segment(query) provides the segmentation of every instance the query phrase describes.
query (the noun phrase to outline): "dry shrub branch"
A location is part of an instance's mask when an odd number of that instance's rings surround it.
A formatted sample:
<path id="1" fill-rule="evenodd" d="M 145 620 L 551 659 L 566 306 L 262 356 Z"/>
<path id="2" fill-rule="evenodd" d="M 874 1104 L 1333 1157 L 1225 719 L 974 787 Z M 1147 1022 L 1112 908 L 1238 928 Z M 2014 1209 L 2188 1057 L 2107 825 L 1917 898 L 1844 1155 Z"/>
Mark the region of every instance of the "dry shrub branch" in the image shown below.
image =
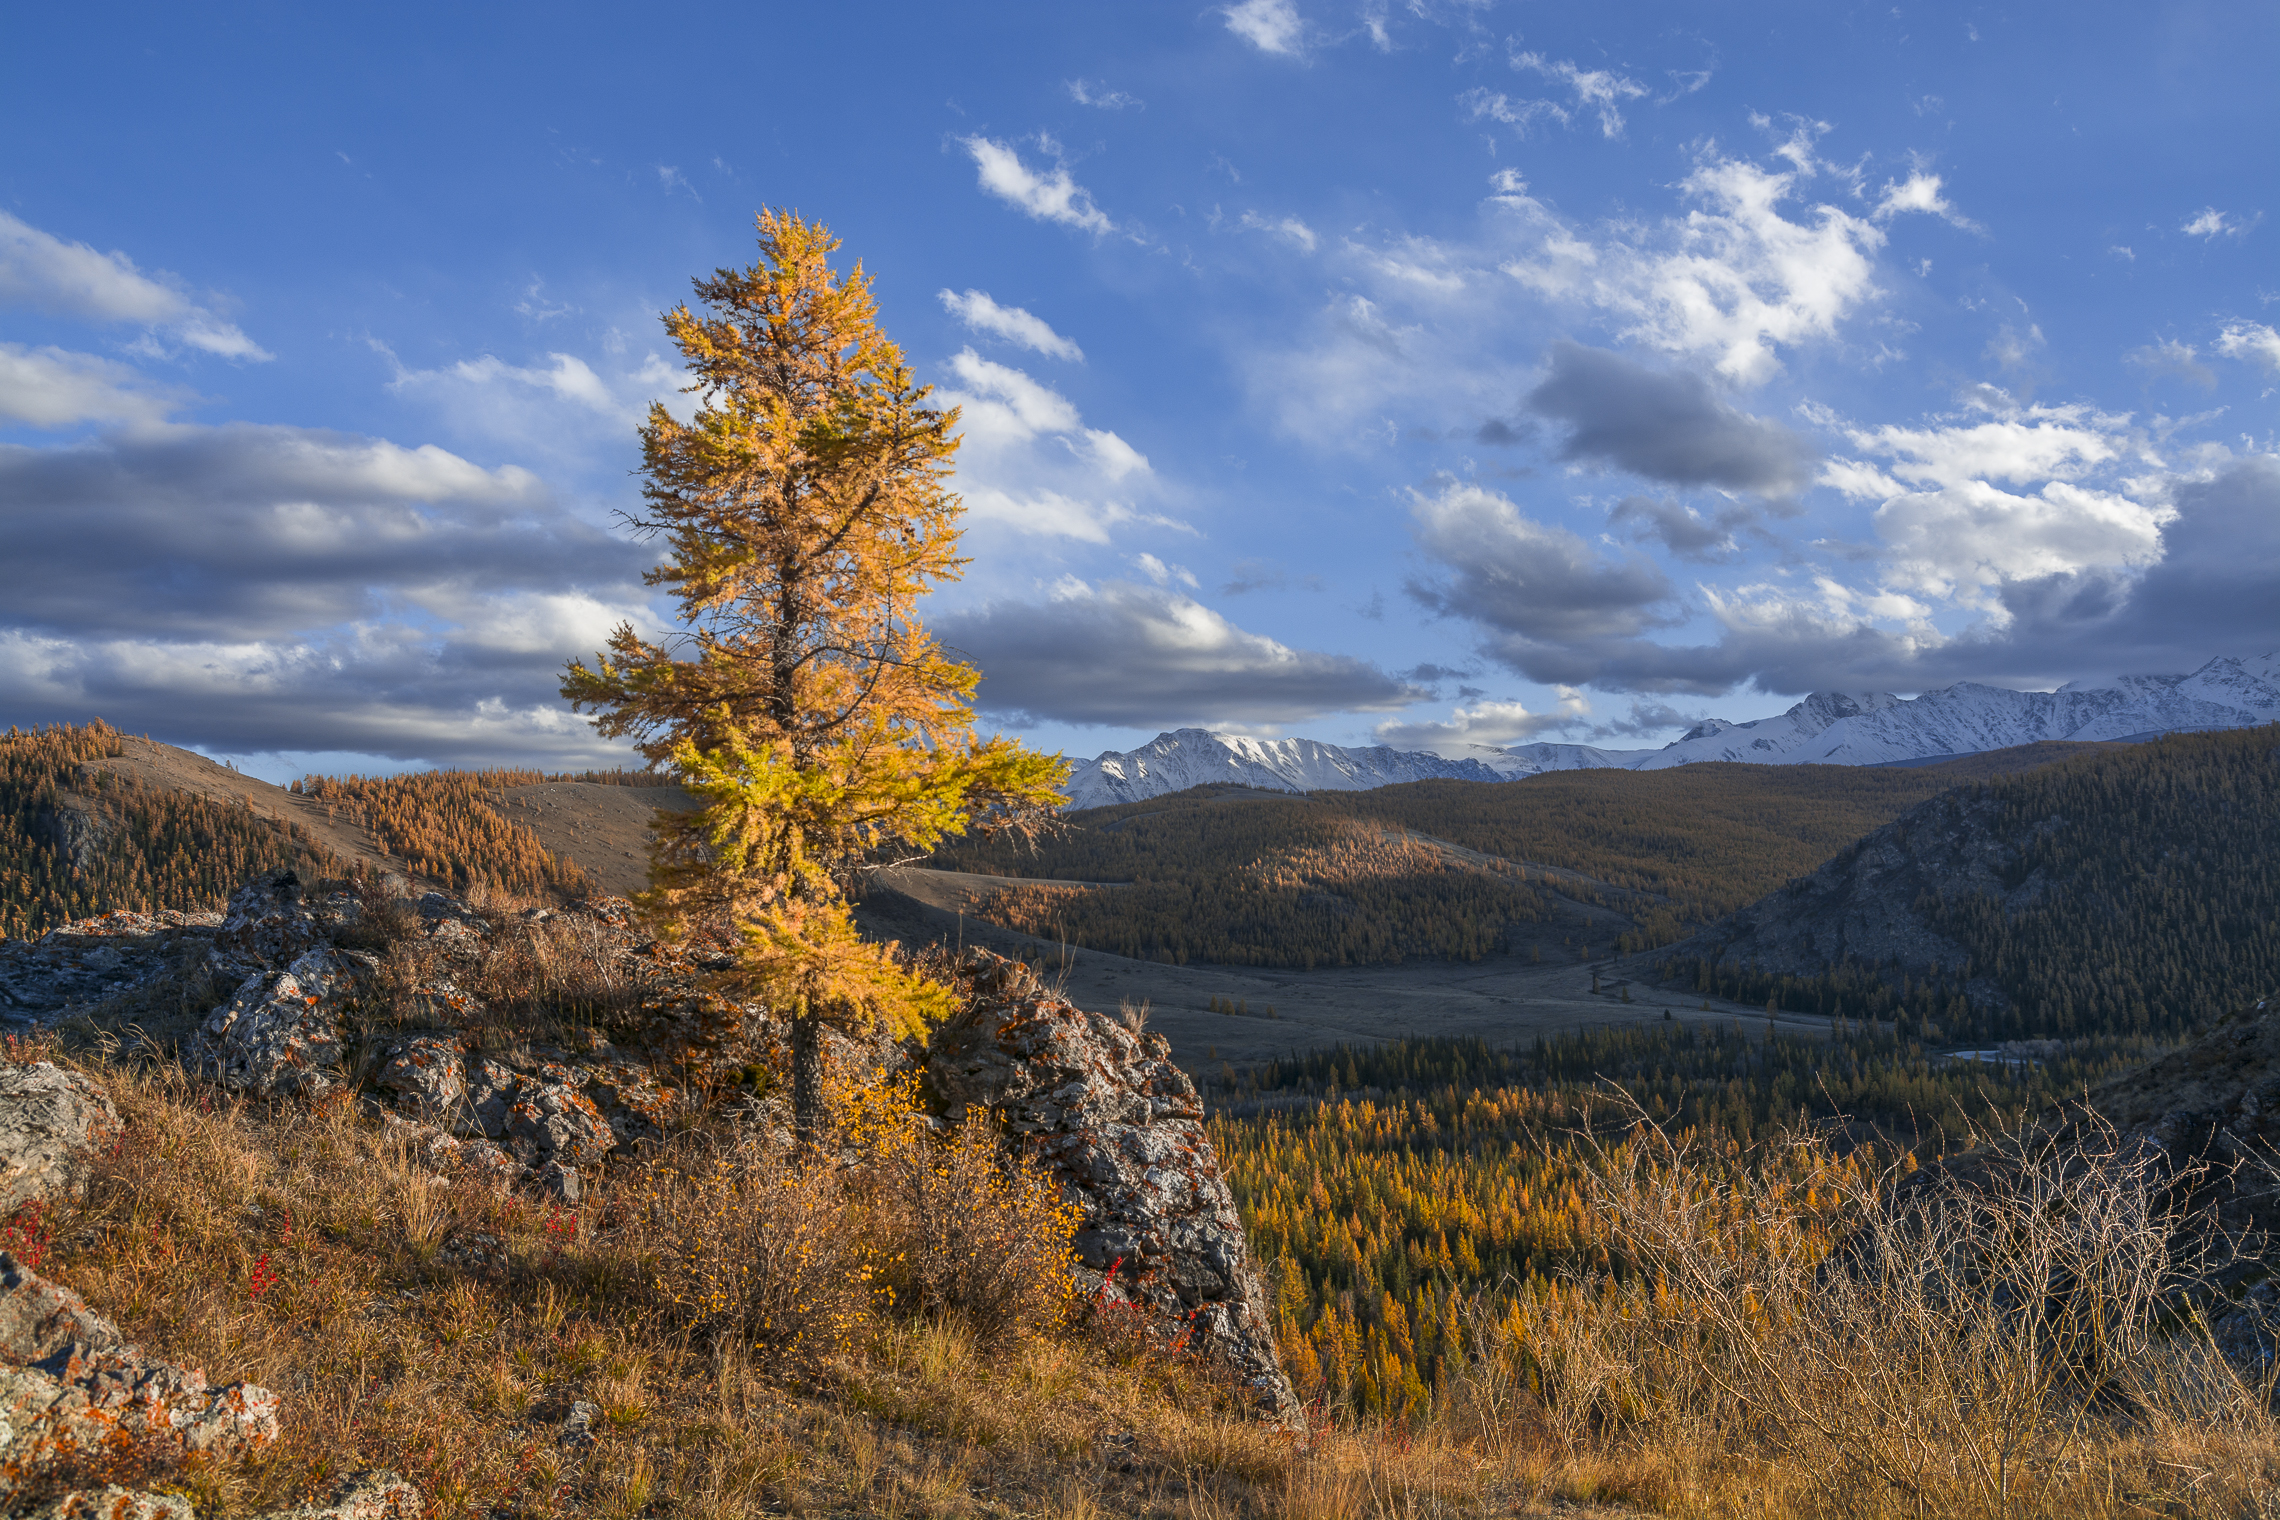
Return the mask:
<path id="1" fill-rule="evenodd" d="M 1886 1173 L 1858 1197 L 1836 1200 L 1798 1179 L 1818 1169 L 1801 1163 L 1747 1167 L 1641 1120 L 1629 1143 L 1601 1147 L 1588 1198 L 1631 1270 L 1524 1296 L 1500 1323 L 1475 1323 L 1479 1363 L 1460 1399 L 1483 1428 L 1527 1417 L 1572 1461 L 1619 1469 L 1642 1497 L 1731 1488 L 1747 1474 L 1776 1514 L 2011 1516 L 2119 1514 L 2155 1494 L 2193 1514 L 2246 1514 L 2280 1471 L 2269 1383 L 2248 1380 L 2215 1349 L 2202 1312 L 2228 1245 L 2179 1209 L 2159 1155 L 2102 1131 L 2088 1145 L 2021 1141 L 1968 1181 Z M 1811 1153 L 1818 1142 L 1799 1136 L 1786 1149 Z"/>

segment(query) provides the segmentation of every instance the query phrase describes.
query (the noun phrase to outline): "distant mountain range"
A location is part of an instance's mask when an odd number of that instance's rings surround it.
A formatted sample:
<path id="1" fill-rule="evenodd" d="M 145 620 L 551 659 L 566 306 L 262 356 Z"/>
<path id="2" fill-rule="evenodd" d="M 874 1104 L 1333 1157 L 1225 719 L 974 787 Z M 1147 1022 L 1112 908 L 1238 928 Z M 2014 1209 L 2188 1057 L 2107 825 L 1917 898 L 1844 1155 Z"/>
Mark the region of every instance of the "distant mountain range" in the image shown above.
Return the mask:
<path id="1" fill-rule="evenodd" d="M 1904 700 L 1889 693 L 1814 692 L 1783 714 L 1740 724 L 1710 718 L 1659 749 L 1617 750 L 1542 741 L 1505 748 L 1469 745 L 1452 754 L 1334 745 L 1306 739 L 1265 740 L 1190 728 L 1168 732 L 1130 752 L 1107 752 L 1077 767 L 1067 787 L 1073 808 L 1132 802 L 1213 782 L 1293 791 L 1356 790 L 1425 779 L 1504 781 L 1552 771 L 1595 768 L 1656 769 L 1707 761 L 1777 764 L 1904 765 L 2048 740 L 2132 740 L 2167 732 L 2236 728 L 2280 720 L 2280 651 L 2255 658 L 2218 657 L 2188 675 L 2134 676 L 2074 681 L 2056 691 L 2032 693 L 1964 682 Z"/>

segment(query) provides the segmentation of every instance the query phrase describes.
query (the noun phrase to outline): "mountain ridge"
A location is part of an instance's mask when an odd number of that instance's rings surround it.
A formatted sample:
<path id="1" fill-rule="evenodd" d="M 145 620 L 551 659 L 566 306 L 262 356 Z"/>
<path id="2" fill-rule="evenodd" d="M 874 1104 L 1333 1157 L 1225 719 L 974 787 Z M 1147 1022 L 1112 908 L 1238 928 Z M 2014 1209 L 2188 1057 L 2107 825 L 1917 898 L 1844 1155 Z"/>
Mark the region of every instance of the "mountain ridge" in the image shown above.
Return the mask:
<path id="1" fill-rule="evenodd" d="M 1780 714 L 1739 724 L 1709 717 L 1660 749 L 1618 750 L 1544 740 L 1504 748 L 1465 744 L 1455 754 L 1381 746 L 1347 747 L 1304 738 L 1262 739 L 1190 727 L 1167 732 L 1131 751 L 1107 751 L 1077 766 L 1067 786 L 1071 808 L 1087 808 L 1142 800 L 1204 784 L 1241 784 L 1282 791 L 1361 790 L 1418 780 L 1506 781 L 1554 771 L 1603 768 L 1653 770 L 1708 761 L 1766 764 L 1890 765 L 1979 753 L 2049 740 L 2135 741 L 2172 732 L 2249 727 L 2280 719 L 2280 651 L 2256 657 L 2218 656 L 2184 675 L 2135 675 L 2074 681 L 2047 693 L 1961 682 L 1905 699 L 1888 692 L 1814 692 Z"/>

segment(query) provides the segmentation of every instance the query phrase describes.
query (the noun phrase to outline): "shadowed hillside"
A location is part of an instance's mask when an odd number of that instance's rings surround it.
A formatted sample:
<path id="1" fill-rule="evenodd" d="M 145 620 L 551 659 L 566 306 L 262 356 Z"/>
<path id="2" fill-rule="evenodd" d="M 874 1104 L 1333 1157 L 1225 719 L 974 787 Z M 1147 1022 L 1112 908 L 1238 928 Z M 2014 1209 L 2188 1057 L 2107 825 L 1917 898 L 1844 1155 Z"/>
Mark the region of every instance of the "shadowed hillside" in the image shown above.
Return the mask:
<path id="1" fill-rule="evenodd" d="M 1137 958 L 1296 968 L 1379 964 L 1417 958 L 1474 959 L 1509 948 L 1565 956 L 1613 942 L 1618 953 L 1666 944 L 1815 867 L 1851 841 L 1959 782 L 2080 753 L 2086 746 L 2043 745 L 1919 768 L 1705 764 L 1645 773 L 1612 770 L 1553 773 L 1502 785 L 1435 780 L 1356 792 L 1292 794 L 1219 786 L 1067 815 L 1065 833 L 1032 847 L 961 840 L 937 852 L 933 866 L 976 875 L 1125 884 L 1113 891 L 1042 885 L 1011 888 L 984 906 L 982 916 L 1025 932 Z M 1593 925 L 1590 940 L 1558 908 L 1561 897 L 1603 906 L 1624 917 L 1620 933 Z"/>
<path id="2" fill-rule="evenodd" d="M 1676 947 L 1665 966 L 1698 989 L 1797 1011 L 1892 1018 L 1971 1041 L 2091 1035 L 2178 1037 L 2214 1012 L 2247 1005 L 2280 983 L 2280 732 L 2271 727 L 2175 737 L 2103 751 L 2036 771 L 1979 782 L 1922 805 L 1843 850 L 1823 867 Z"/>

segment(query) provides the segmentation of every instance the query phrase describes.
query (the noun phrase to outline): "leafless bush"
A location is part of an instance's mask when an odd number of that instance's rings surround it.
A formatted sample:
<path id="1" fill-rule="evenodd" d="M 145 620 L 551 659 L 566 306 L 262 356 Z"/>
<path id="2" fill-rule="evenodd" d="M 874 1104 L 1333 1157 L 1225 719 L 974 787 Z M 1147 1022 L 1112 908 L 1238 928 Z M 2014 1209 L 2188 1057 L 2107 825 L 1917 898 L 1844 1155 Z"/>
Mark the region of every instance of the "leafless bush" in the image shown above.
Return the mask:
<path id="1" fill-rule="evenodd" d="M 1832 1199 L 1827 1153 L 1801 1138 L 1788 1155 L 1745 1166 L 1641 1122 L 1628 1143 L 1601 1148 L 1589 1207 L 1606 1219 L 1631 1270 L 1620 1281 L 1576 1279 L 1531 1301 L 1507 1322 L 1476 1326 L 1479 1359 L 1464 1398 L 1479 1408 L 1507 1407 L 1525 1385 L 1537 1422 L 1569 1452 L 1612 1441 L 1767 1458 L 1825 1514 L 2012 1515 L 2054 1512 L 2091 1466 L 2116 1460 L 2117 1443 L 2222 1429 L 2270 1442 L 2266 1390 L 2248 1385 L 2215 1349 L 2192 1303 L 2218 1263 L 2177 1209 L 2154 1156 L 2103 1131 L 2019 1143 L 1969 1182 L 1871 1177 L 1853 1198 Z"/>
<path id="2" fill-rule="evenodd" d="M 631 1217 L 615 1248 L 646 1267 L 647 1285 L 665 1313 L 706 1341 L 771 1347 L 793 1365 L 811 1365 L 851 1344 L 869 1323 L 875 1266 L 861 1230 L 850 1228 L 843 1189 L 833 1167 L 803 1164 L 764 1143 L 729 1148 L 691 1139 L 620 1191 Z"/>

